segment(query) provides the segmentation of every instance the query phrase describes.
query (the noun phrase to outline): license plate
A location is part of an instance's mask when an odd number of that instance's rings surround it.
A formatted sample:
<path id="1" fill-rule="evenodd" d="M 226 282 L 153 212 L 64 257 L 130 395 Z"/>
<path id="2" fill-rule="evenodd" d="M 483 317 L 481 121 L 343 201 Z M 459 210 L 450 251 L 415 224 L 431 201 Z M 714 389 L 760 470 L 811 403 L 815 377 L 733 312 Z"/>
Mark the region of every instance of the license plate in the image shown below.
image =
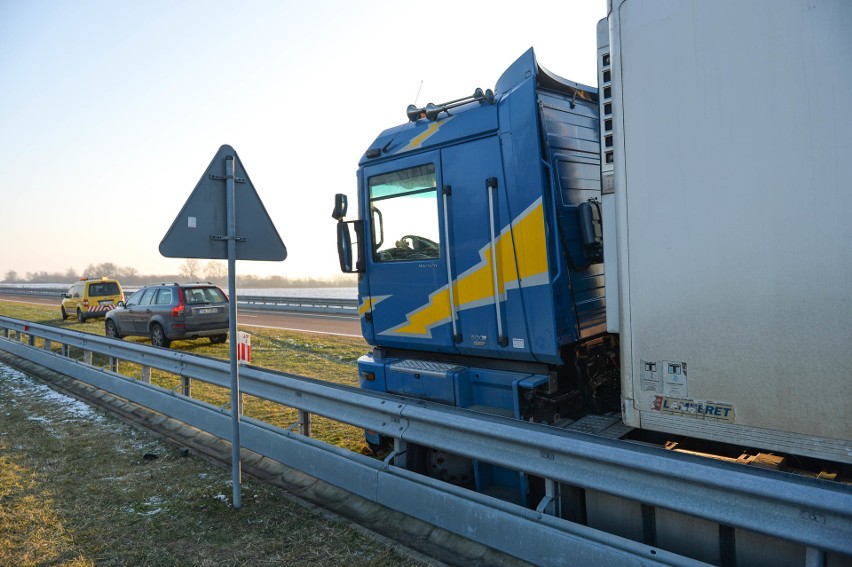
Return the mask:
<path id="1" fill-rule="evenodd" d="M 202 314 L 215 313 L 219 310 L 216 308 L 202 308 L 197 310 L 197 313 Z"/>
<path id="2" fill-rule="evenodd" d="M 112 304 L 112 300 L 100 300 L 99 303 L 101 305 L 108 305 Z"/>

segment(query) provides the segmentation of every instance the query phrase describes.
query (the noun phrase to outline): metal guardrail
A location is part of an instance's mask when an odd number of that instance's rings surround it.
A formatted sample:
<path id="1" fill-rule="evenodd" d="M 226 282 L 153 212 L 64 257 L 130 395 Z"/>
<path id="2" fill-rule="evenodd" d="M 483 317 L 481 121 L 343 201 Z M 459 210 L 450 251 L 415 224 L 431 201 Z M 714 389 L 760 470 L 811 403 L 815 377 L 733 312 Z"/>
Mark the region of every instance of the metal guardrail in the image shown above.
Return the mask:
<path id="1" fill-rule="evenodd" d="M 27 288 L 7 286 L 0 286 L 0 294 L 33 296 L 50 297 L 60 298 L 68 289 L 31 288 Z"/>
<path id="2" fill-rule="evenodd" d="M 277 310 L 295 312 L 332 313 L 357 317 L 359 304 L 357 299 L 298 298 L 292 297 L 256 296 L 238 295 L 237 302 L 239 307 L 243 308 Z"/>
<path id="3" fill-rule="evenodd" d="M 528 473 L 558 483 L 596 491 L 727 526 L 744 529 L 807 546 L 810 564 L 817 564 L 824 551 L 852 556 L 852 488 L 846 485 L 745 467 L 508 419 L 410 399 L 380 394 L 246 365 L 239 370 L 242 392 L 298 409 L 306 416 L 312 412 L 396 439 L 398 451 L 404 451 L 406 443 L 416 443 Z M 596 564 L 630 561 L 685 565 L 693 561 L 669 552 L 421 476 L 394 465 L 392 459 L 383 462 L 313 440 L 304 426 L 300 434 L 244 417 L 241 433 L 243 446 L 361 496 L 509 554 L 540 565 L 557 565 L 581 551 L 584 560 Z M 141 365 L 143 378 L 151 368 L 229 388 L 229 367 L 226 362 L 13 319 L 0 316 L 0 348 L 180 420 L 227 440 L 230 436 L 230 412 L 116 372 L 114 363 L 100 369 L 90 363 L 92 352 Z M 83 361 L 67 357 L 68 346 L 83 352 Z M 52 350 L 56 344 L 64 345 L 59 354 Z"/>
<path id="4" fill-rule="evenodd" d="M 358 299 L 313 298 L 241 295 L 236 296 L 238 307 L 254 309 L 293 312 L 326 313 L 357 317 L 359 304 Z M 0 286 L 0 294 L 19 295 L 37 297 L 54 297 L 60 299 L 66 290 L 62 289 L 29 288 Z M 127 288 L 127 292 L 133 291 L 133 288 Z"/>

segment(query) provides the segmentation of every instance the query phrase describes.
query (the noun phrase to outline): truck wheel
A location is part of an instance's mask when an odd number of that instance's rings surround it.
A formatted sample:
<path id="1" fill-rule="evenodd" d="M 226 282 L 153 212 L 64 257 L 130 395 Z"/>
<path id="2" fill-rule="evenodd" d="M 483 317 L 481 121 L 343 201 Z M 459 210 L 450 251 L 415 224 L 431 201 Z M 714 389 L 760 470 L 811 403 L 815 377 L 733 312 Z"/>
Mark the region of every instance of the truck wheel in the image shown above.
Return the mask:
<path id="1" fill-rule="evenodd" d="M 105 336 L 113 338 L 120 339 L 122 338 L 118 331 L 116 324 L 113 320 L 106 320 L 105 325 Z"/>
<path id="2" fill-rule="evenodd" d="M 76 314 L 76 315 L 78 322 L 83 323 L 86 321 L 85 317 L 81 310 L 77 307 Z"/>
<path id="3" fill-rule="evenodd" d="M 150 335 L 151 341 L 153 346 L 168 348 L 170 346 L 171 340 L 167 338 L 163 329 L 159 324 L 155 323 L 151 326 Z"/>
<path id="4" fill-rule="evenodd" d="M 64 306 L 61 306 L 61 317 L 63 320 L 67 320 L 68 318 L 68 314 L 65 309 Z"/>
<path id="5" fill-rule="evenodd" d="M 469 459 L 444 451 L 433 449 L 429 449 L 426 456 L 427 460 L 427 470 L 428 476 L 441 480 L 448 483 L 460 486 L 466 486 L 470 485 L 474 482 L 475 476 L 473 462 Z"/>
<path id="6" fill-rule="evenodd" d="M 218 335 L 212 336 L 210 338 L 210 342 L 213 344 L 221 344 L 227 341 L 227 334 L 220 334 L 222 335 Z"/>

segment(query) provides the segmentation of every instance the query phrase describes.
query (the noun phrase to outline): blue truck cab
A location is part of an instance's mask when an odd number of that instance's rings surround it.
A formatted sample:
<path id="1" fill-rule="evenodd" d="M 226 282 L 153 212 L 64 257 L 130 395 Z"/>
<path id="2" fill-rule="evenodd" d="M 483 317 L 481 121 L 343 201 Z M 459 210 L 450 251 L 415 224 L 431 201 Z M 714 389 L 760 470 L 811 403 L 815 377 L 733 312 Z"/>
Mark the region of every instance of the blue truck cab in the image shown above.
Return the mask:
<path id="1" fill-rule="evenodd" d="M 539 66 L 531 48 L 504 72 L 493 91 L 477 89 L 473 95 L 442 104 L 408 108 L 409 122 L 382 132 L 361 159 L 358 174 L 358 221 L 345 221 L 345 196 L 337 195 L 338 243 L 342 270 L 359 272 L 359 309 L 363 334 L 373 350 L 358 361 L 360 383 L 363 388 L 418 398 L 522 420 L 554 424 L 592 410 L 618 409 L 619 396 L 614 337 L 606 335 L 600 215 L 600 139 L 597 89 L 566 80 Z M 485 476 L 474 462 L 474 480 L 467 474 L 454 475 L 479 484 Z M 374 448 L 383 440 L 367 431 L 367 440 Z"/>

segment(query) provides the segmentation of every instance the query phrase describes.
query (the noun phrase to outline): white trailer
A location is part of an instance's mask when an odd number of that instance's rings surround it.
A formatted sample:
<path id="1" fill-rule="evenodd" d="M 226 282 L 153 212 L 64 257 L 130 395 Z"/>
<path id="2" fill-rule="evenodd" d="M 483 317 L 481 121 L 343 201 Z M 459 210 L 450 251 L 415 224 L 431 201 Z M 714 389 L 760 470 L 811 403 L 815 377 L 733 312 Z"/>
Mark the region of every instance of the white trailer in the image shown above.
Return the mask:
<path id="1" fill-rule="evenodd" d="M 621 335 L 623 419 L 630 426 L 852 463 L 852 108 L 852 3 L 844 0 L 737 1 L 611 0 L 608 19 L 598 24 L 608 330 Z"/>

